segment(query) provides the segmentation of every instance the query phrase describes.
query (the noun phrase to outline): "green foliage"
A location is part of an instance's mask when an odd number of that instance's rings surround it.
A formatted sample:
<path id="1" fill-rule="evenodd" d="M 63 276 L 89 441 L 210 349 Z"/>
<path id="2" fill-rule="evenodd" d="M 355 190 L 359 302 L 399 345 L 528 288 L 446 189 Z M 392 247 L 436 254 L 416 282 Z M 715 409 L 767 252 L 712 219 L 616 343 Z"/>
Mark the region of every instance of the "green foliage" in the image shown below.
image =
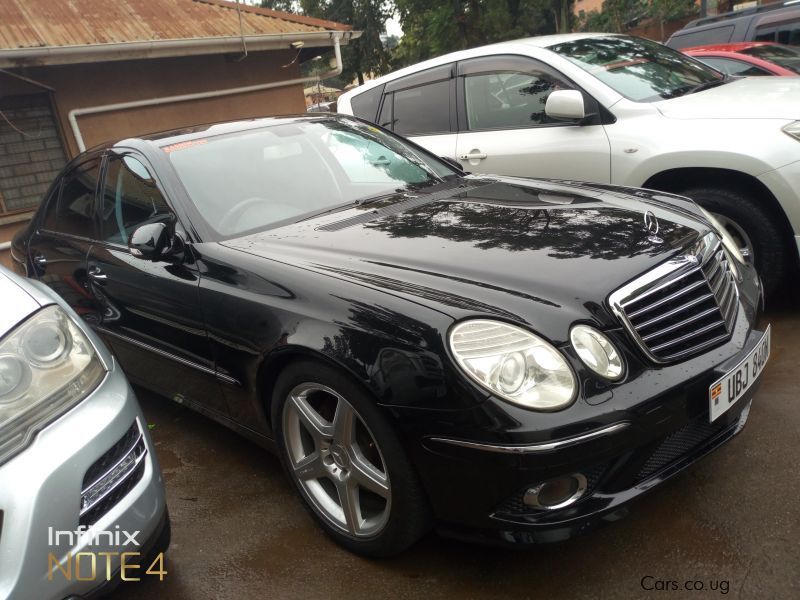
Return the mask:
<path id="1" fill-rule="evenodd" d="M 362 31 L 362 36 L 342 48 L 343 60 L 343 71 L 340 78 L 348 82 L 356 78 L 363 83 L 363 76 L 369 73 L 382 74 L 388 69 L 390 56 L 381 39 L 385 29 L 385 23 L 392 13 L 392 7 L 388 0 L 262 0 L 261 7 L 297 13 L 350 25 L 357 31 Z"/>
<path id="2" fill-rule="evenodd" d="M 569 31 L 572 0 L 448 0 L 437 2 L 426 0 L 394 0 L 404 34 L 393 54 L 393 64 L 395 68 L 453 51 L 516 38 L 552 33 L 559 29 Z"/>
<path id="3" fill-rule="evenodd" d="M 297 3 L 292 0 L 262 0 L 260 4 L 261 7 L 279 11 L 288 12 L 295 12 Z"/>
<path id="4" fill-rule="evenodd" d="M 694 0 L 605 0 L 602 5 L 601 11 L 581 12 L 578 17 L 577 29 L 581 31 L 624 33 L 629 29 L 647 19 L 652 19 L 660 25 L 663 39 L 664 29 L 664 23 L 698 13 Z"/>

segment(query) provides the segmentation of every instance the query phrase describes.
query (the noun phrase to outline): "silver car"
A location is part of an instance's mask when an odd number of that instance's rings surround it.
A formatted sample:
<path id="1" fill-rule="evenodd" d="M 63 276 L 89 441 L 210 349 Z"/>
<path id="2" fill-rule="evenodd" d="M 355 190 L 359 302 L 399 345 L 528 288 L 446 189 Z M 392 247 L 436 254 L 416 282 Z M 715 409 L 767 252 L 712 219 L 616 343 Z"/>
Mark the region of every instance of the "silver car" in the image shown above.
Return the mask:
<path id="1" fill-rule="evenodd" d="M 170 530 L 163 483 L 146 422 L 124 374 L 102 342 L 58 296 L 39 283 L 21 278 L 0 266 L 0 598 L 18 600 L 93 597 L 114 587 L 119 581 L 164 576 L 163 552 L 169 544 Z"/>

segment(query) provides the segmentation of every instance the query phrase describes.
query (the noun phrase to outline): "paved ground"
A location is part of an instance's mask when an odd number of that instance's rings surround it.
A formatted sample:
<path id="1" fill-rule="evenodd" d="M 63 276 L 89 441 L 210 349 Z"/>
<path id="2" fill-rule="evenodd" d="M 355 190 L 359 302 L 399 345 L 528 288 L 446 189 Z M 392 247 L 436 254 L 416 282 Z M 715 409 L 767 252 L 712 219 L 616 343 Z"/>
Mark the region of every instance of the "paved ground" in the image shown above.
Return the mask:
<path id="1" fill-rule="evenodd" d="M 148 598 L 178 599 L 321 598 L 437 597 L 624 598 L 800 598 L 800 443 L 800 404 L 796 395 L 800 347 L 800 302 L 797 297 L 768 316 L 774 328 L 772 357 L 745 431 L 736 439 L 679 477 L 634 505 L 631 516 L 580 539 L 525 551 L 499 550 L 447 541 L 431 535 L 398 559 L 371 561 L 353 556 L 335 545 L 317 528 L 290 490 L 277 459 L 219 426 L 167 400 L 139 391 L 165 475 L 173 528 L 173 542 L 167 560 L 168 574 L 163 582 L 151 580 L 114 594 L 116 600 Z M 671 585 L 658 581 L 696 582 L 707 591 L 657 591 Z"/>

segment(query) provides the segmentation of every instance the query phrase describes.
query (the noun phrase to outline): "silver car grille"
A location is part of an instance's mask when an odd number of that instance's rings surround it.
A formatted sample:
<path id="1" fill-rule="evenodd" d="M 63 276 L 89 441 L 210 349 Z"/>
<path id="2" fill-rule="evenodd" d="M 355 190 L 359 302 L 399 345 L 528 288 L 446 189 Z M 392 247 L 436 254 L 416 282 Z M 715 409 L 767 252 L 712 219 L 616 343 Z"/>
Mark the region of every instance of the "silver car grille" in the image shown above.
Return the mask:
<path id="1" fill-rule="evenodd" d="M 738 289 L 735 274 L 717 236 L 711 232 L 701 240 L 692 252 L 663 264 L 630 283 L 611 295 L 610 304 L 637 343 L 652 360 L 661 363 L 675 362 L 697 354 L 722 343 L 730 338 L 736 319 L 738 304 Z"/>

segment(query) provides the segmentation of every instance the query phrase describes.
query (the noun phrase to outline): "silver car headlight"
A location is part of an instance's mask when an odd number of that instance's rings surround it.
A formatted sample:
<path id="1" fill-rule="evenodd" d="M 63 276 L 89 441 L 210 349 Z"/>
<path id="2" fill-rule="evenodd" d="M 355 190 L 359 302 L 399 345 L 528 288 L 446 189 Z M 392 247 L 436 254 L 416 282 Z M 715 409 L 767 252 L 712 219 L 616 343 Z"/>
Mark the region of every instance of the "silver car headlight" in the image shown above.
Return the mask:
<path id="1" fill-rule="evenodd" d="M 0 340 L 0 464 L 27 445 L 33 435 L 52 420 L 82 399 L 97 386 L 105 374 L 105 370 L 91 343 L 67 314 L 59 306 L 48 306 L 33 315 Z"/>
<path id="2" fill-rule="evenodd" d="M 711 224 L 715 231 L 720 237 L 723 245 L 728 254 L 737 260 L 740 264 L 745 265 L 746 261 L 735 241 L 723 225 L 708 211 L 698 205 L 698 207 L 702 212 L 705 217 Z M 738 279 L 738 270 L 734 265 L 734 269 Z"/>
<path id="3" fill-rule="evenodd" d="M 463 322 L 452 328 L 449 338 L 450 348 L 458 364 L 470 378 L 486 389 L 505 400 L 528 409 L 547 411 L 562 409 L 571 404 L 575 397 L 577 388 L 575 376 L 562 354 L 543 339 L 519 327 L 497 321 L 476 319 Z"/>
<path id="4" fill-rule="evenodd" d="M 599 375 L 609 380 L 614 381 L 621 379 L 624 374 L 624 366 L 620 355 L 613 343 L 601 332 L 591 327 L 584 325 L 575 325 L 570 332 L 570 339 L 575 350 L 582 362 L 590 369 Z"/>

